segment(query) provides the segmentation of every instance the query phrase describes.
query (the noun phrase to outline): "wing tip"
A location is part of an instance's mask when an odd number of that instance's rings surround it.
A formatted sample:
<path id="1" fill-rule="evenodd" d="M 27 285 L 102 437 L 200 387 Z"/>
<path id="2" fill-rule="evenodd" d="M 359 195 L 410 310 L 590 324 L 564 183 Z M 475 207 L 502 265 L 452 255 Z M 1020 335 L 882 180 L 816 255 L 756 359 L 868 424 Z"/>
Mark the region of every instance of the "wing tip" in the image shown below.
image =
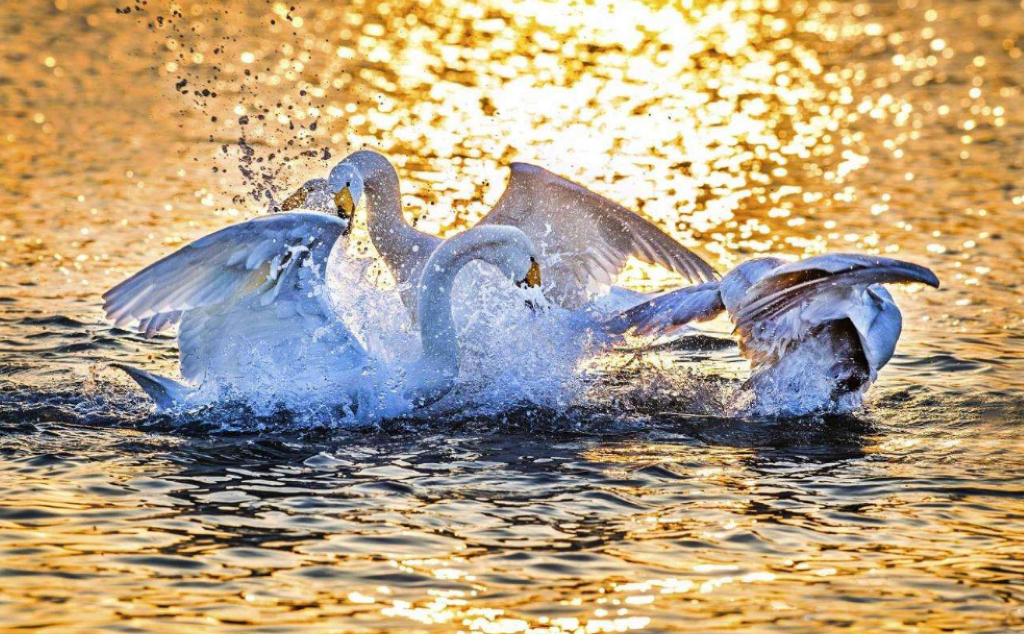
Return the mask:
<path id="1" fill-rule="evenodd" d="M 933 271 L 926 267 L 918 265 L 911 265 L 920 270 L 920 276 L 918 281 L 929 286 L 937 289 L 941 287 L 941 282 L 937 275 Z"/>
<path id="2" fill-rule="evenodd" d="M 902 260 L 887 258 L 880 258 L 873 264 L 882 271 L 893 273 L 896 277 L 895 282 L 914 283 L 920 283 L 935 288 L 939 288 L 941 283 L 936 274 L 930 269 L 924 266 Z"/>
<path id="3" fill-rule="evenodd" d="M 673 242 L 678 253 L 672 254 L 670 262 L 672 270 L 688 279 L 691 283 L 700 284 L 719 281 L 721 277 L 714 267 L 698 254 L 687 247 L 679 243 L 665 233 L 667 238 Z"/>
<path id="4" fill-rule="evenodd" d="M 712 265 L 699 255 L 692 251 L 687 250 L 692 254 L 695 261 L 693 263 L 698 270 L 702 277 L 701 283 L 717 282 L 721 280 L 721 275 Z"/>
<path id="5" fill-rule="evenodd" d="M 185 386 L 171 379 L 147 372 L 123 363 L 116 362 L 110 364 L 110 367 L 123 371 L 138 384 L 160 409 L 169 409 L 183 401 L 188 389 Z"/>
<path id="6" fill-rule="evenodd" d="M 722 302 L 719 287 L 716 282 L 709 282 L 667 292 L 633 306 L 617 314 L 605 323 L 612 333 L 622 334 L 631 330 L 640 335 L 669 335 L 695 321 L 704 321 L 715 318 L 725 307 Z"/>
<path id="7" fill-rule="evenodd" d="M 534 164 L 520 161 L 516 161 L 509 164 L 509 168 L 512 172 L 525 173 L 542 173 L 546 174 L 550 172 L 544 168 Z"/>

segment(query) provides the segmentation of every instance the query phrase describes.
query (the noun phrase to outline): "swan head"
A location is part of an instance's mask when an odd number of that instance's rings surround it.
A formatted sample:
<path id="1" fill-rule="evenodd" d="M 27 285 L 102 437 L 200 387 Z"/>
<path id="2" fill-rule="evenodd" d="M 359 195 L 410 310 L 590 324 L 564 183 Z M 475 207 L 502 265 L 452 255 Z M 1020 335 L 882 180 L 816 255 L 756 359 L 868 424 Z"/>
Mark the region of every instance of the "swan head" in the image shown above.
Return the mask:
<path id="1" fill-rule="evenodd" d="M 542 278 L 539 254 L 530 238 L 519 229 L 506 226 L 475 227 L 470 232 L 478 234 L 479 247 L 473 249 L 474 257 L 494 266 L 519 287 L 528 291 L 538 289 L 535 293 L 530 293 L 524 304 L 531 310 L 538 311 L 545 303 L 539 290 L 542 283 Z"/>
<path id="2" fill-rule="evenodd" d="M 502 274 L 521 288 L 538 288 L 541 284 L 540 255 L 531 239 L 522 231 L 514 227 L 499 225 L 485 225 L 474 227 L 446 241 L 433 253 L 425 266 L 421 284 L 422 289 L 436 286 L 436 281 L 429 279 L 439 275 L 453 279 L 460 269 L 471 261 L 481 261 L 498 269 Z"/>
<path id="3" fill-rule="evenodd" d="M 332 170 L 328 178 L 328 182 L 331 190 L 334 206 L 338 215 L 351 218 L 364 193 L 364 180 L 360 170 L 347 158 L 337 164 Z"/>
<path id="4" fill-rule="evenodd" d="M 351 213 L 343 213 L 337 207 L 335 200 L 335 193 L 329 181 L 325 179 L 312 179 L 305 183 L 283 201 L 280 207 L 280 211 L 285 212 L 300 210 L 305 210 L 338 215 L 346 224 L 346 234 L 351 226 Z"/>
<path id="5" fill-rule="evenodd" d="M 517 228 L 506 226 L 491 226 L 489 227 L 477 227 L 466 233 L 467 236 L 475 234 L 477 244 L 472 246 L 473 257 L 488 263 L 497 268 L 520 288 L 538 288 L 541 284 L 541 270 L 538 251 L 528 236 Z"/>

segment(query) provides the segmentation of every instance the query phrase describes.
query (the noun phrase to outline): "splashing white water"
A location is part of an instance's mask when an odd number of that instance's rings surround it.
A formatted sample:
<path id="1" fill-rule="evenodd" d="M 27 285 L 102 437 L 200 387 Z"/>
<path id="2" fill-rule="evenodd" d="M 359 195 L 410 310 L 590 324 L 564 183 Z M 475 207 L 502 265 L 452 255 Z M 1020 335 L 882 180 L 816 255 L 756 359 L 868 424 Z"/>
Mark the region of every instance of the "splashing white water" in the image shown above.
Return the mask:
<path id="1" fill-rule="evenodd" d="M 187 399 L 186 410 L 240 402 L 256 416 L 271 416 L 284 411 L 300 424 L 337 427 L 373 424 L 385 419 L 413 415 L 436 416 L 454 412 L 494 415 L 513 407 L 565 408 L 579 393 L 586 376 L 578 370 L 579 360 L 600 344 L 589 330 L 573 326 L 565 311 L 554 308 L 534 310 L 527 301 L 542 302 L 538 291 L 523 291 L 486 266 L 471 266 L 458 276 L 453 294 L 453 307 L 460 347 L 460 372 L 453 392 L 432 407 L 418 413 L 404 393 L 409 364 L 421 356 L 420 332 L 412 324 L 396 290 L 371 281 L 372 260 L 352 258 L 342 252 L 334 255 L 327 270 L 330 303 L 348 330 L 342 334 L 324 326 L 306 328 L 300 315 L 295 317 L 295 333 L 281 333 L 284 340 L 260 341 L 259 315 L 274 310 L 272 306 L 232 312 L 235 322 L 225 323 L 220 331 L 232 333 L 217 347 L 217 358 L 202 360 L 210 370 L 209 377 Z M 367 355 L 353 355 L 348 331 L 361 343 Z"/>
<path id="2" fill-rule="evenodd" d="M 452 413 L 474 416 L 496 415 L 516 407 L 531 407 L 562 411 L 571 406 L 579 397 L 589 377 L 580 367 L 580 361 L 601 348 L 603 342 L 593 332 L 575 322 L 568 311 L 548 304 L 537 289 L 523 290 L 512 285 L 491 268 L 481 265 L 470 265 L 457 277 L 453 293 L 453 310 L 460 348 L 460 373 L 455 391 L 430 409 L 431 416 Z"/>
<path id="3" fill-rule="evenodd" d="M 806 340 L 782 357 L 778 363 L 764 370 L 754 373 L 736 393 L 727 412 L 733 416 L 782 418 L 824 413 L 846 413 L 861 407 L 866 389 L 851 391 L 840 389 L 840 381 L 835 372 L 838 350 L 825 338 L 813 337 Z"/>
<path id="4" fill-rule="evenodd" d="M 397 417 L 497 416 L 516 408 L 536 408 L 557 412 L 614 409 L 626 401 L 639 414 L 647 403 L 661 403 L 660 409 L 687 410 L 696 415 L 773 418 L 828 412 L 846 412 L 861 406 L 863 392 L 847 393 L 838 389 L 833 367 L 837 351 L 813 337 L 768 370 L 756 372 L 738 389 L 733 381 L 700 381 L 693 372 L 674 374 L 679 368 L 661 367 L 650 373 L 638 373 L 635 367 L 616 377 L 619 403 L 605 391 L 589 389 L 607 368 L 597 356 L 614 342 L 596 326 L 593 315 L 545 305 L 538 291 L 523 291 L 486 265 L 471 265 L 457 276 L 452 299 L 460 349 L 460 371 L 453 391 L 433 406 L 417 411 L 405 395 L 406 368 L 422 354 L 419 330 L 413 326 L 396 290 L 376 282 L 374 259 L 354 258 L 339 250 L 327 267 L 329 301 L 347 329 L 343 335 L 323 325 L 306 333 L 300 317 L 284 343 L 239 336 L 240 344 L 223 346 L 225 359 L 204 360 L 211 365 L 230 367 L 230 379 L 205 382 L 188 398 L 187 409 L 242 402 L 255 416 L 272 416 L 283 411 L 301 425 L 337 427 L 362 426 Z M 222 330 L 233 334 L 261 330 L 247 321 L 259 321 L 260 310 L 240 311 L 241 323 L 228 323 Z M 367 352 L 354 363 L 348 330 Z M 607 301 L 629 301 L 614 296 Z"/>

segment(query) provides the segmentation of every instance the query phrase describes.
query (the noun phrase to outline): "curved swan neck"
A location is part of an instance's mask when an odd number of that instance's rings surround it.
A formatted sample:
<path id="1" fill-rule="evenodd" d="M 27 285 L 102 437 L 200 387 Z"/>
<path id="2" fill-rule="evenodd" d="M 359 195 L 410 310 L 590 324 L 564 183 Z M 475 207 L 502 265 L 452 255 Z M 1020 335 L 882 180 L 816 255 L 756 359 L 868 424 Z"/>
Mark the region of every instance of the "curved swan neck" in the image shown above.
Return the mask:
<path id="1" fill-rule="evenodd" d="M 407 395 L 417 407 L 428 405 L 440 399 L 452 389 L 460 369 L 457 335 L 452 312 L 451 294 L 455 278 L 467 261 L 446 248 L 444 253 L 435 253 L 427 264 L 420 282 L 417 287 L 419 304 L 419 323 L 423 353 L 421 358 L 414 365 L 414 379 L 410 386 Z"/>
<path id="2" fill-rule="evenodd" d="M 468 262 L 459 254 L 451 254 L 453 257 L 433 257 L 428 263 L 419 284 L 419 321 L 424 358 L 435 362 L 439 362 L 454 368 L 454 373 L 458 372 L 458 346 L 452 310 L 451 296 L 455 278 L 460 270 Z M 436 255 L 448 256 L 448 253 Z"/>
<path id="3" fill-rule="evenodd" d="M 454 386 L 459 370 L 459 350 L 452 310 L 452 291 L 457 274 L 470 262 L 480 260 L 495 266 L 511 279 L 525 278 L 534 256 L 534 249 L 527 236 L 516 228 L 496 225 L 473 228 L 446 241 L 436 248 L 424 266 L 418 285 L 418 310 L 423 356 L 416 364 L 418 372 L 415 384 L 411 386 L 410 393 L 421 404 L 430 403 L 444 396 Z"/>
<path id="4" fill-rule="evenodd" d="M 370 150 L 362 150 L 352 154 L 346 159 L 363 177 L 367 210 L 367 223 L 370 237 L 375 247 L 385 260 L 391 261 L 395 257 L 402 257 L 418 232 L 407 223 L 402 213 L 400 187 L 398 173 L 385 156 Z"/>

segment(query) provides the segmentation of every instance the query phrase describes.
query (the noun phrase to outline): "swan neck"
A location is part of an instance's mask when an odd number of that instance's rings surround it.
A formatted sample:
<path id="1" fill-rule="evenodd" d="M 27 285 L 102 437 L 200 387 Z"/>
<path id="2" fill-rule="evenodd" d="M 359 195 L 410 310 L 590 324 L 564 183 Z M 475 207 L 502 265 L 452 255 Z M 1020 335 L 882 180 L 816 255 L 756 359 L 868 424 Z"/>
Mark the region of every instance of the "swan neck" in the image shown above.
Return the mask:
<path id="1" fill-rule="evenodd" d="M 422 402 L 431 402 L 443 396 L 453 387 L 460 369 L 459 348 L 452 310 L 452 292 L 456 278 L 463 267 L 475 260 L 480 260 L 502 269 L 511 277 L 509 270 L 509 250 L 512 241 L 525 236 L 517 229 L 496 226 L 473 228 L 444 242 L 434 251 L 424 266 L 418 285 L 418 311 L 423 354 L 419 364 L 423 371 L 417 391 Z"/>
<path id="2" fill-rule="evenodd" d="M 404 246 L 412 240 L 416 232 L 405 220 L 401 207 L 401 198 L 399 177 L 394 167 L 382 154 L 364 149 L 353 154 L 347 159 L 358 169 L 364 180 L 364 192 L 367 208 L 367 224 L 371 240 L 380 254 L 387 260 L 404 255 Z"/>
<path id="3" fill-rule="evenodd" d="M 414 378 L 411 383 L 407 395 L 417 407 L 429 405 L 446 395 L 454 385 L 460 369 L 459 352 L 454 321 L 452 316 L 451 295 L 455 274 L 460 266 L 449 271 L 433 269 L 431 275 L 424 275 L 419 290 L 419 322 L 423 354 L 414 367 Z"/>
<path id="4" fill-rule="evenodd" d="M 440 268 L 432 266 L 429 271 L 425 271 L 420 281 L 419 298 L 419 321 L 424 358 L 433 363 L 442 365 L 456 375 L 458 371 L 458 345 L 456 337 L 456 330 L 452 313 L 452 302 L 451 297 L 455 277 L 463 265 L 452 261 L 450 266 Z"/>

